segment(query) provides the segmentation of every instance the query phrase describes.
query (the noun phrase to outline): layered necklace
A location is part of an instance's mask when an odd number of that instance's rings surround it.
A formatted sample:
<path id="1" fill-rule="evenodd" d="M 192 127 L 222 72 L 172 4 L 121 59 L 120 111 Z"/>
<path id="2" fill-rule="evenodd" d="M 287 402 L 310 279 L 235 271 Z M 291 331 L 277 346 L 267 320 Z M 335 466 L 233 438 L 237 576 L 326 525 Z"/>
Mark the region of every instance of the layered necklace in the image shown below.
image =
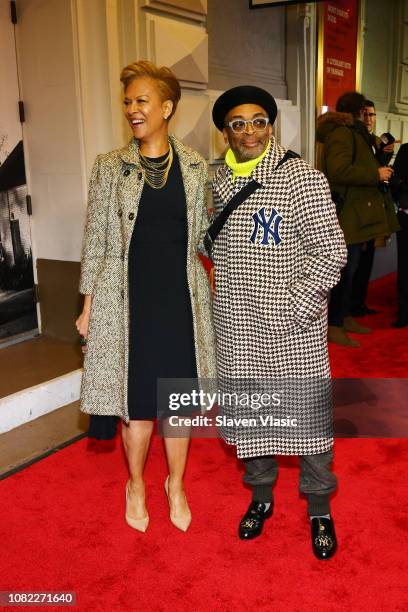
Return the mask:
<path id="1" fill-rule="evenodd" d="M 141 165 L 145 172 L 145 180 L 153 189 L 161 189 L 166 183 L 173 159 L 173 149 L 171 143 L 169 143 L 169 150 L 165 157 L 159 161 L 155 161 L 145 157 L 139 151 L 140 161 Z"/>

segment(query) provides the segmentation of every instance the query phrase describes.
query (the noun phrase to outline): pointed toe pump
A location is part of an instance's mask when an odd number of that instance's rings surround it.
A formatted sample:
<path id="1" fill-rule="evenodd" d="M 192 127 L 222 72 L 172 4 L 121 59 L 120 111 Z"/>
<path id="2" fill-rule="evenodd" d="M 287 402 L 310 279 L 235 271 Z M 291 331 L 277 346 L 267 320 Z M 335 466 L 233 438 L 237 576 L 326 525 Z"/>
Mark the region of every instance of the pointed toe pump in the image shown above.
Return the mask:
<path id="1" fill-rule="evenodd" d="M 192 520 L 192 516 L 190 511 L 187 505 L 187 511 L 181 513 L 177 513 L 174 507 L 174 504 L 171 499 L 169 495 L 169 476 L 167 476 L 164 486 L 165 490 L 168 500 L 170 512 L 170 519 L 174 526 L 184 532 L 188 530 Z M 187 499 L 185 503 L 187 504 Z"/>
<path id="2" fill-rule="evenodd" d="M 135 519 L 129 515 L 129 496 L 130 498 L 129 489 L 129 480 L 126 485 L 126 506 L 125 519 L 127 524 L 131 527 L 141 532 L 146 532 L 149 522 L 149 516 L 147 515 L 140 519 Z"/>

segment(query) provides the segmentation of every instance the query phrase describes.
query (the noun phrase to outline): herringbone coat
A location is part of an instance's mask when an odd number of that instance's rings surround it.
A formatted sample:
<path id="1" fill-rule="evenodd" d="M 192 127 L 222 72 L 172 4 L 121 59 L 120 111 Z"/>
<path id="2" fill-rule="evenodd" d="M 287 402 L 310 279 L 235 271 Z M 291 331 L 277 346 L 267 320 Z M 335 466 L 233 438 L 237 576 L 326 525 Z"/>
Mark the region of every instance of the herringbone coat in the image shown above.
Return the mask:
<path id="1" fill-rule="evenodd" d="M 216 329 L 218 377 L 221 387 L 230 379 L 246 379 L 262 389 L 261 380 L 295 381 L 309 379 L 297 396 L 298 404 L 292 406 L 298 416 L 300 411 L 306 431 L 320 431 L 319 418 L 323 429 L 331 423 L 331 401 L 324 410 L 317 397 L 321 391 L 318 381 L 330 379 L 327 340 L 327 314 L 328 292 L 338 281 L 347 257 L 347 250 L 327 181 L 322 173 L 312 168 L 302 159 L 291 159 L 275 170 L 285 151 L 272 137 L 270 150 L 248 178 L 237 177 L 233 182 L 231 170 L 225 165 L 217 171 L 213 184 L 215 214 L 219 213 L 233 195 L 253 178 L 262 186 L 234 211 L 216 239 L 213 249 L 215 272 L 214 324 Z M 271 437 L 271 430 L 262 429 L 266 435 L 257 435 L 249 428 L 224 427 L 222 431 L 227 442 L 236 445 L 239 458 L 278 454 L 312 455 L 327 451 L 334 444 L 331 436 L 313 439 L 304 435 Z M 268 229 L 262 227 L 262 219 L 271 221 Z M 234 413 L 227 409 L 227 416 Z"/>
<path id="2" fill-rule="evenodd" d="M 128 423 L 127 389 L 129 327 L 128 296 L 128 251 L 144 182 L 144 172 L 140 165 L 137 140 L 132 140 L 128 146 L 97 157 L 90 180 L 88 211 L 84 239 L 79 292 L 92 295 L 87 354 L 85 358 L 81 394 L 81 411 L 96 415 L 116 415 Z M 169 137 L 179 159 L 186 198 L 188 233 L 187 278 L 192 306 L 196 359 L 198 376 L 204 378 L 216 378 L 215 347 L 211 307 L 212 298 L 207 275 L 197 255 L 197 248 L 208 225 L 208 216 L 206 204 L 207 163 L 197 154 L 174 137 Z"/>

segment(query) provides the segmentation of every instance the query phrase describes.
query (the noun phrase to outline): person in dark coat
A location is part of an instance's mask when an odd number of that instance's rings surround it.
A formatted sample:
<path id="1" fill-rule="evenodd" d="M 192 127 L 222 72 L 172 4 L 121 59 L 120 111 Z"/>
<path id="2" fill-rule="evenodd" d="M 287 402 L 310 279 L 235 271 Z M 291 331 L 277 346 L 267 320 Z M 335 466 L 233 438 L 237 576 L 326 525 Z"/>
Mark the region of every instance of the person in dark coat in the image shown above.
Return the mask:
<path id="1" fill-rule="evenodd" d="M 373 152 L 370 136 L 362 121 L 366 98 L 358 92 L 348 92 L 338 99 L 335 112 L 326 113 L 318 119 L 317 140 L 323 144 L 320 162 L 320 168 L 328 178 L 331 190 L 339 205 L 338 212 L 340 225 L 344 233 L 348 251 L 347 265 L 342 271 L 340 282 L 332 291 L 329 307 L 329 320 L 328 335 L 329 341 L 348 347 L 358 347 L 360 343 L 348 336 L 347 332 L 362 333 L 369 333 L 371 329 L 361 326 L 351 315 L 351 301 L 353 281 L 364 244 L 373 239 L 390 235 L 399 228 L 393 201 L 390 193 L 380 189 L 379 183 L 389 181 L 393 173 L 393 169 L 381 165 Z"/>
<path id="2" fill-rule="evenodd" d="M 374 261 L 375 251 L 377 246 L 384 246 L 387 237 L 377 239 L 373 239 L 365 242 L 361 251 L 359 264 L 353 279 L 352 295 L 351 302 L 351 316 L 362 316 L 377 313 L 374 309 L 370 308 L 366 303 L 367 291 Z M 373 150 L 381 166 L 385 166 L 389 164 L 393 156 L 395 141 L 385 146 L 380 137 L 375 134 L 375 125 L 376 111 L 374 102 L 366 99 L 364 111 L 364 124 L 371 138 Z"/>
<path id="3" fill-rule="evenodd" d="M 397 254 L 398 258 L 397 271 L 397 286 L 398 308 L 397 319 L 392 325 L 397 328 L 401 328 L 408 325 L 408 143 L 401 146 L 396 157 L 394 165 L 394 179 L 392 182 L 392 193 L 398 207 L 398 218 L 401 228 L 397 233 Z"/>

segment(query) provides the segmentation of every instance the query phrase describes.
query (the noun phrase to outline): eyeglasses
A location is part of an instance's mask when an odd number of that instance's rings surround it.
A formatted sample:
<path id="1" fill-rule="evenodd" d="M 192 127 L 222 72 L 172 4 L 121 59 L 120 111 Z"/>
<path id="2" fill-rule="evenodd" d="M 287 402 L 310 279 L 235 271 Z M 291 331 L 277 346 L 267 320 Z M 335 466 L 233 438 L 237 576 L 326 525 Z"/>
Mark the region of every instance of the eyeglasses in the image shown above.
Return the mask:
<path id="1" fill-rule="evenodd" d="M 229 122 L 228 125 L 232 130 L 233 132 L 238 133 L 243 133 L 246 129 L 247 125 L 250 124 L 254 131 L 261 131 L 265 130 L 269 122 L 269 117 L 258 117 L 252 120 L 236 119 Z"/>
<path id="2" fill-rule="evenodd" d="M 375 117 L 376 115 L 376 113 L 374 112 L 369 113 L 365 112 L 364 113 L 364 117 Z"/>

